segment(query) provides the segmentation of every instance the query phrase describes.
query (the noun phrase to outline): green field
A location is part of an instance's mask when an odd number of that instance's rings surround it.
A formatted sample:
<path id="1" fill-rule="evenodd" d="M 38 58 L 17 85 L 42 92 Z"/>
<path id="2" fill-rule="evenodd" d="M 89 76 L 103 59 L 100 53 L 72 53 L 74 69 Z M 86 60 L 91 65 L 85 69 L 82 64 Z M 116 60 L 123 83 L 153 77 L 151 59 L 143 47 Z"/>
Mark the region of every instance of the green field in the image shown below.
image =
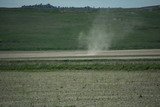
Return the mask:
<path id="1" fill-rule="evenodd" d="M 105 24 L 107 33 L 114 33 L 113 39 L 111 45 L 109 49 L 160 49 L 160 11 L 158 10 L 149 11 L 145 10 L 129 9 L 111 9 L 101 13 L 101 11 L 86 11 L 82 12 L 70 11 L 64 11 L 41 9 L 7 9 L 1 8 L 0 11 L 0 50 L 86 50 L 88 45 L 86 45 L 88 41 L 86 40 L 88 32 L 92 28 L 94 20 L 101 15 L 102 19 L 100 20 L 109 20 Z M 79 40 L 79 36 L 82 31 L 85 35 L 80 42 Z"/>
<path id="2" fill-rule="evenodd" d="M 106 55 L 103 60 L 103 56 L 90 56 L 79 56 L 74 55 L 69 57 L 62 56 L 65 49 L 71 52 L 75 50 L 88 50 L 88 43 L 93 42 L 89 45 L 99 44 L 100 50 L 107 49 L 113 50 L 138 49 L 160 49 L 160 9 L 155 10 L 133 9 L 109 9 L 90 11 L 77 11 L 73 10 L 71 11 L 48 9 L 31 9 L 13 8 L 9 9 L 5 8 L 0 8 L 0 49 L 2 57 L 0 59 L 0 107 L 118 107 L 160 107 L 160 61 L 159 54 L 154 54 L 158 51 L 150 50 L 148 54 L 143 54 L 148 51 L 139 52 L 139 54 L 135 55 L 130 50 L 128 54 L 120 52 L 117 56 L 116 54 L 109 58 Z M 57 57 L 60 53 L 53 55 L 53 58 L 48 56 L 45 52 L 51 52 L 47 50 L 52 50 L 56 52 L 61 52 L 61 55 Z M 93 40 L 97 37 L 101 37 L 98 42 Z M 35 57 L 39 53 L 43 54 L 41 57 Z M 31 54 L 26 54 L 29 50 Z M 100 35 L 106 35 L 106 38 Z M 107 40 L 109 43 L 105 44 Z M 37 52 L 36 55 L 33 51 Z"/>
<path id="3" fill-rule="evenodd" d="M 17 71 L 21 71 L 25 72 L 26 71 L 30 71 L 32 72 L 36 70 L 49 70 L 55 72 L 53 71 L 62 70 L 92 70 L 99 71 L 97 70 L 106 71 L 110 70 L 119 71 L 139 71 L 139 70 L 143 71 L 148 70 L 148 71 L 153 70 L 160 70 L 160 59 L 93 59 L 89 60 L 85 59 L 86 60 L 1 60 L 0 63 L 0 71 L 6 71 L 10 70 Z"/>

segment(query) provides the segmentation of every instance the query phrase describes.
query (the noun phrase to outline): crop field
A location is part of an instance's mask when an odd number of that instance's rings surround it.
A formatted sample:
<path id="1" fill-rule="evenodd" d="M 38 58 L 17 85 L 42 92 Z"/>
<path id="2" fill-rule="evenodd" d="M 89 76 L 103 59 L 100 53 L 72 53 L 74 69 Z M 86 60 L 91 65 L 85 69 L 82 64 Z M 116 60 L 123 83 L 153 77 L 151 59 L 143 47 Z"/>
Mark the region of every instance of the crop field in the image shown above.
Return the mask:
<path id="1" fill-rule="evenodd" d="M 34 57 L 34 52 L 27 51 L 26 54 L 21 51 L 17 52 L 13 51 L 13 56 L 10 56 L 11 52 L 6 51 L 0 52 L 1 57 L 0 64 L 0 106 L 25 107 L 106 107 L 129 106 L 137 107 L 148 106 L 152 106 L 156 107 L 160 106 L 160 65 L 160 56 L 159 50 L 142 50 L 140 51 L 136 50 L 128 51 L 124 50 L 122 51 L 114 51 L 115 55 L 110 58 L 108 56 L 102 57 L 93 55 L 90 59 L 89 56 L 84 56 L 79 59 L 82 56 L 71 57 L 65 56 L 57 58 L 53 56 L 48 58 L 43 56 L 44 52 L 36 52 L 38 58 Z M 105 52 L 106 55 L 112 54 L 113 51 Z M 52 55 L 64 55 L 61 53 L 57 53 Z M 72 53 L 76 54 L 73 52 L 69 52 L 72 56 Z M 29 54 L 30 57 L 25 57 Z M 128 59 L 127 53 L 130 57 Z M 103 56 L 104 53 L 99 55 Z M 135 56 L 131 55 L 135 53 Z M 119 57 L 118 55 L 122 55 Z"/>
<path id="2" fill-rule="evenodd" d="M 160 47 L 160 35 L 159 37 L 160 31 L 160 11 L 158 10 L 149 11 L 145 10 L 127 9 L 112 9 L 106 12 L 102 12 L 97 11 L 87 12 L 61 11 L 42 9 L 7 9 L 1 8 L 0 11 L 0 50 L 34 50 L 32 51 L 39 50 L 84 50 L 88 49 L 87 45 L 88 41 L 87 39 L 89 35 L 89 31 L 94 25 L 95 19 L 99 19 L 104 23 L 105 28 L 107 35 L 115 35 L 112 37 L 108 39 L 112 38 L 112 42 L 109 47 L 109 49 L 159 49 Z M 103 19 L 107 22 L 103 22 L 103 21 Z"/>
<path id="3" fill-rule="evenodd" d="M 0 72 L 0 92 L 1 90 L 0 97 L 0 106 L 4 107 L 10 107 L 8 106 L 17 107 L 65 107 L 114 107 L 121 106 L 134 107 L 151 106 L 158 107 L 160 104 L 160 70 L 141 71 L 114 71 L 106 70 L 108 71 L 94 70 L 95 71 L 89 70 L 58 70 L 54 71 L 42 70 L 35 70 L 34 72 L 28 71 L 23 72 L 21 71 L 16 72 L 12 71 L 6 71 Z"/>
<path id="4" fill-rule="evenodd" d="M 56 9 L 43 9 L 9 8 L 0 8 L 0 107 L 159 107 L 160 105 L 160 9 L 147 10 L 145 9 L 125 9 L 121 8 L 115 9 L 106 9 L 90 11 L 84 11 Z"/>
<path id="5" fill-rule="evenodd" d="M 129 59 L 128 58 L 116 59 L 60 59 L 34 59 L 31 60 L 27 59 L 17 59 L 13 58 L 7 59 L 5 58 L 1 59 L 0 64 L 0 106 L 25 107 L 58 107 L 110 107 L 125 106 L 134 107 L 151 106 L 158 107 L 160 104 L 160 65 L 160 60 L 158 55 L 156 59 L 151 57 L 145 58 L 141 57 L 137 59 L 133 58 Z"/>

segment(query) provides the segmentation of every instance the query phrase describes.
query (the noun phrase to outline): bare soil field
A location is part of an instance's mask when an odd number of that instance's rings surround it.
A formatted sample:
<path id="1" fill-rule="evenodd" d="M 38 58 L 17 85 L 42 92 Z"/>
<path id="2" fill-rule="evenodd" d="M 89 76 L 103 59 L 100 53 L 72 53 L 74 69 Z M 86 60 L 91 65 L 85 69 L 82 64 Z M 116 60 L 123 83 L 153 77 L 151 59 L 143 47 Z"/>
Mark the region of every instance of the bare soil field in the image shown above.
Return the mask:
<path id="1" fill-rule="evenodd" d="M 144 72 L 138 71 L 131 72 L 123 71 L 93 71 L 65 71 L 61 71 L 49 72 L 46 71 L 42 72 L 15 72 L 11 71 L 4 72 L 0 72 L 0 106 L 3 107 L 118 107 L 156 107 L 160 106 L 160 71 L 142 71 Z"/>
<path id="2" fill-rule="evenodd" d="M 58 51 L 56 52 L 50 51 L 0 51 L 0 107 L 118 107 L 160 107 L 160 70 L 159 65 L 160 51 L 158 48 L 153 50 L 128 50 L 106 51 L 97 52 L 95 53 L 83 51 Z"/>

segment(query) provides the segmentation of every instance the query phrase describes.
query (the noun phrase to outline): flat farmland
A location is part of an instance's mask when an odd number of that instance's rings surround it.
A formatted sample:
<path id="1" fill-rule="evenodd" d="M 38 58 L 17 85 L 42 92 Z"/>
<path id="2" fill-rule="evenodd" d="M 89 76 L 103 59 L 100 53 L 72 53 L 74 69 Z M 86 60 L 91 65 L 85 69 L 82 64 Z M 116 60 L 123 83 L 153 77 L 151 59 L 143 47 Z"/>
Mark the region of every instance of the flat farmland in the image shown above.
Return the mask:
<path id="1" fill-rule="evenodd" d="M 41 9 L 26 9 L 18 8 L 16 9 L 0 8 L 0 50 L 21 51 L 32 51 L 63 50 L 87 50 L 89 45 L 93 45 L 88 41 L 95 41 L 90 38 L 90 31 L 94 25 L 96 19 L 99 19 L 95 27 L 99 28 L 103 25 L 102 29 L 107 33 L 103 35 L 103 42 L 107 42 L 110 47 L 106 48 L 111 50 L 139 49 L 159 49 L 160 47 L 160 14 L 159 10 L 148 11 L 139 9 L 111 9 L 108 11 L 101 14 L 99 10 L 95 11 L 78 12 L 74 11 L 70 12 L 71 11 L 64 11 Z M 98 31 L 94 33 L 97 35 Z M 92 29 L 95 31 L 98 29 Z M 108 43 L 108 38 L 110 41 Z"/>
<path id="2" fill-rule="evenodd" d="M 17 52 L 8 53 L 8 55 L 6 51 L 1 52 L 0 69 L 0 106 L 25 107 L 115 107 L 120 106 L 135 107 L 152 106 L 156 107 L 160 106 L 160 67 L 159 50 L 134 50 L 130 51 L 124 50 L 122 51 L 117 51 L 102 52 L 101 56 L 91 55 L 87 56 L 82 55 L 77 56 L 74 52 L 70 52 L 64 55 L 64 57 L 62 53 L 55 55 L 59 55 L 58 58 L 53 54 L 49 54 L 53 57 L 44 57 L 42 52 L 37 53 L 37 58 L 33 57 L 35 53 L 33 51 L 32 57 L 28 57 L 29 53 Z M 75 56 L 69 58 L 70 53 L 74 53 Z M 115 54 L 113 56 L 112 52 Z"/>
<path id="3" fill-rule="evenodd" d="M 114 107 L 121 106 L 134 107 L 151 106 L 158 107 L 160 104 L 160 74 L 159 70 L 145 71 L 135 71 L 131 72 L 123 71 L 100 71 L 102 70 L 94 71 L 90 70 L 74 71 L 70 70 L 49 72 L 45 70 L 42 72 L 37 71 L 35 72 L 16 72 L 10 71 L 4 72 L 0 72 L 0 104 L 2 107 L 5 106 L 19 107 L 24 106 L 29 107 Z"/>
<path id="4" fill-rule="evenodd" d="M 111 9 L 88 11 L 77 11 L 76 9 L 71 11 L 66 10 L 44 9 L 6 8 L 0 8 L 0 107 L 118 107 L 160 107 L 160 24 L 160 9 L 147 10 L 142 8 L 134 9 Z"/>

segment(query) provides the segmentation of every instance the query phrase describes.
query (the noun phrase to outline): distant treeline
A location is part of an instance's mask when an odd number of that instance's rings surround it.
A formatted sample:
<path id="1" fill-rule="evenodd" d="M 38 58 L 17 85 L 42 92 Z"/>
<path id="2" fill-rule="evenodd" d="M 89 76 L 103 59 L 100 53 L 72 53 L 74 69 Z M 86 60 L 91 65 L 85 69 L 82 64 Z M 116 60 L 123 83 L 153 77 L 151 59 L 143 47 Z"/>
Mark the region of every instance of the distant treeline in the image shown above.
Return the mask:
<path id="1" fill-rule="evenodd" d="M 84 7 L 64 7 L 58 6 L 54 6 L 50 4 L 44 4 L 40 3 L 42 4 L 29 5 L 25 5 L 20 8 L 30 8 L 43 9 L 53 9 L 57 10 L 55 9 L 60 10 L 88 10 L 86 11 L 90 10 L 91 11 L 99 9 L 97 8 L 88 6 Z"/>
<path id="2" fill-rule="evenodd" d="M 42 2 L 41 4 L 29 5 L 25 5 L 21 7 L 24 8 L 62 8 L 59 6 L 54 6 L 50 4 L 43 5 Z"/>
<path id="3" fill-rule="evenodd" d="M 80 11 L 95 11 L 99 9 L 125 9 L 123 8 L 109 8 L 111 7 L 105 8 L 100 7 L 98 8 L 88 6 L 82 7 L 68 7 L 54 6 L 50 4 L 44 4 L 40 3 L 42 4 L 28 5 L 24 5 L 20 8 L 28 8 L 43 9 L 48 9 L 63 10 L 70 10 L 70 11 L 74 10 L 75 12 L 75 10 Z M 138 8 L 131 8 L 129 9 L 133 9 L 148 10 L 160 10 L 160 5 L 156 5 L 154 6 L 149 6 Z"/>

